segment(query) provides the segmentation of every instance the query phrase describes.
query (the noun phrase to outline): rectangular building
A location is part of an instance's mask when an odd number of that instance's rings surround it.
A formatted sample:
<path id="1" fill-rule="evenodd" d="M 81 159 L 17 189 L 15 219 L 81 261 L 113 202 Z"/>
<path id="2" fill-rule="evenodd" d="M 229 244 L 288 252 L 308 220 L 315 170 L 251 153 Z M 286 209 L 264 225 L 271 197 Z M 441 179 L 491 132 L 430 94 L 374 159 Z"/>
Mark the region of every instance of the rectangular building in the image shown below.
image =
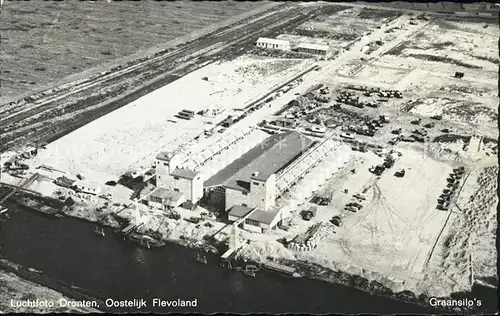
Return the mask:
<path id="1" fill-rule="evenodd" d="M 291 46 L 289 41 L 261 37 L 257 40 L 256 45 L 258 47 L 267 49 L 286 50 L 290 50 Z"/>
<path id="2" fill-rule="evenodd" d="M 186 201 L 195 204 L 203 197 L 203 184 L 202 173 L 185 168 L 181 165 L 184 160 L 180 155 L 176 155 L 169 153 L 162 152 L 156 156 L 156 183 L 158 188 L 168 189 L 168 190 L 181 193 L 184 197 Z"/>

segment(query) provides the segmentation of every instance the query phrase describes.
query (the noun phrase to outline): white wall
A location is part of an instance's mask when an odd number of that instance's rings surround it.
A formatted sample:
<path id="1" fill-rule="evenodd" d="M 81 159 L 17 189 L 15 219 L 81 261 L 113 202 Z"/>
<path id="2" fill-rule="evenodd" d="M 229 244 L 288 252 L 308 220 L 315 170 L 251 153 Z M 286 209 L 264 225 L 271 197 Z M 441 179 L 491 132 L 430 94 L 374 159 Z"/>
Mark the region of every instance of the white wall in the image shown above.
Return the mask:
<path id="1" fill-rule="evenodd" d="M 156 202 L 152 202 L 150 199 L 148 202 L 148 205 L 158 209 L 162 209 L 163 211 L 164 207 L 161 203 Z"/>
<path id="2" fill-rule="evenodd" d="M 195 203 L 199 201 L 203 196 L 203 185 L 204 179 L 203 174 L 198 174 L 192 182 L 192 189 L 191 187 L 192 196 L 188 197 L 193 203 Z"/>
<path id="3" fill-rule="evenodd" d="M 170 176 L 172 179 L 172 185 L 171 189 L 173 190 L 178 188 L 179 192 L 183 193 L 186 198 L 186 199 L 191 201 L 192 195 L 192 182 L 190 179 L 180 178 L 179 177 L 177 181 L 174 177 Z"/>
<path id="4" fill-rule="evenodd" d="M 276 196 L 276 175 L 272 174 L 268 179 L 266 182 L 265 200 L 265 204 L 263 210 L 267 210 L 267 209 L 275 204 Z"/>

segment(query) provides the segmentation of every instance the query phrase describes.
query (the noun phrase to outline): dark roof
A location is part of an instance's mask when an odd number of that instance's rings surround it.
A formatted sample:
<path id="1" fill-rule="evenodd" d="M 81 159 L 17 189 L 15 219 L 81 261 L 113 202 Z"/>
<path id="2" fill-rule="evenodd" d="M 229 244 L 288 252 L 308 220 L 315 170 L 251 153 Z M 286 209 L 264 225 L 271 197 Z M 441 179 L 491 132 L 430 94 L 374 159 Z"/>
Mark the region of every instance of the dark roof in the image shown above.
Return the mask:
<path id="1" fill-rule="evenodd" d="M 242 156 L 210 178 L 203 184 L 207 187 L 212 186 L 223 185 L 227 187 L 243 191 L 248 191 L 244 184 L 251 181 L 251 177 L 254 172 L 258 172 L 257 176 L 252 178 L 263 181 L 268 180 L 269 176 L 279 171 L 285 167 L 298 157 L 314 143 L 312 140 L 295 131 L 288 131 L 288 132 L 272 135 L 258 145 L 254 147 Z"/>
<path id="2" fill-rule="evenodd" d="M 192 180 L 193 179 L 198 175 L 198 172 L 183 168 L 177 168 L 170 174 L 173 176 L 179 177 Z"/>
<path id="3" fill-rule="evenodd" d="M 247 218 L 253 220 L 269 225 L 276 217 L 278 213 L 269 211 L 256 210 Z M 239 205 L 234 205 L 229 212 L 229 215 L 239 217 L 239 218 L 244 217 L 249 212 L 254 209 L 252 208 Z"/>

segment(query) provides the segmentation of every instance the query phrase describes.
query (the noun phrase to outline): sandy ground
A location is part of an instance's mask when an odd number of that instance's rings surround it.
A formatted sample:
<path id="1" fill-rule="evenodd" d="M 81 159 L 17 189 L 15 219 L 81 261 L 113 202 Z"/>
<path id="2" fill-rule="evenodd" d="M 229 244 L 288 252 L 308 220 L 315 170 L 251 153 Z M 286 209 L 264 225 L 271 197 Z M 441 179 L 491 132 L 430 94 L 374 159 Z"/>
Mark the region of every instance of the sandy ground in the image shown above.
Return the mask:
<path id="1" fill-rule="evenodd" d="M 99 311 L 91 308 L 79 308 L 59 307 L 59 300 L 64 299 L 69 301 L 72 300 L 55 291 L 20 278 L 13 274 L 0 271 L 0 312 L 3 313 L 81 313 L 94 313 Z M 11 306 L 11 300 L 37 300 L 35 299 L 53 301 L 55 306 L 51 308 L 21 308 Z"/>

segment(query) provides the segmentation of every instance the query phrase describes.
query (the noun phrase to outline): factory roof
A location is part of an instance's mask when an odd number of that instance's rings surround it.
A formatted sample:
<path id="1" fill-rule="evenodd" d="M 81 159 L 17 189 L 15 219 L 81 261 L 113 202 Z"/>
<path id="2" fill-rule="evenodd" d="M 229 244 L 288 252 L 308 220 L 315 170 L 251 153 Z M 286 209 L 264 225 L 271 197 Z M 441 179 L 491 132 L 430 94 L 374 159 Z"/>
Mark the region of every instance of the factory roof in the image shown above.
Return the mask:
<path id="1" fill-rule="evenodd" d="M 276 39 L 268 38 L 267 38 L 262 37 L 257 40 L 257 43 L 275 44 L 278 45 L 290 45 L 290 43 L 289 41 Z"/>
<path id="2" fill-rule="evenodd" d="M 329 48 L 329 46 L 327 45 L 322 44 L 304 43 L 300 43 L 298 46 L 298 48 L 301 48 L 315 50 L 327 51 Z"/>
<path id="3" fill-rule="evenodd" d="M 98 183 L 89 181 L 77 180 L 73 182 L 74 185 L 78 187 L 90 189 L 96 190 L 100 189 L 100 185 Z"/>
<path id="4" fill-rule="evenodd" d="M 173 176 L 188 179 L 192 180 L 193 179 L 200 173 L 189 169 L 183 168 L 177 168 L 170 174 Z"/>
<path id="5" fill-rule="evenodd" d="M 283 169 L 310 147 L 314 142 L 305 136 L 295 131 L 290 131 L 273 135 L 267 138 L 261 143 L 251 149 L 242 156 L 230 164 L 203 183 L 207 187 L 221 185 L 230 188 L 242 191 L 249 191 L 251 179 L 265 181 L 273 174 Z"/>
<path id="6" fill-rule="evenodd" d="M 269 225 L 276 217 L 278 213 L 269 211 L 256 210 L 247 218 L 253 220 Z M 248 212 L 252 211 L 254 209 L 252 208 L 239 205 L 234 205 L 229 212 L 229 215 L 241 218 L 248 214 Z"/>

